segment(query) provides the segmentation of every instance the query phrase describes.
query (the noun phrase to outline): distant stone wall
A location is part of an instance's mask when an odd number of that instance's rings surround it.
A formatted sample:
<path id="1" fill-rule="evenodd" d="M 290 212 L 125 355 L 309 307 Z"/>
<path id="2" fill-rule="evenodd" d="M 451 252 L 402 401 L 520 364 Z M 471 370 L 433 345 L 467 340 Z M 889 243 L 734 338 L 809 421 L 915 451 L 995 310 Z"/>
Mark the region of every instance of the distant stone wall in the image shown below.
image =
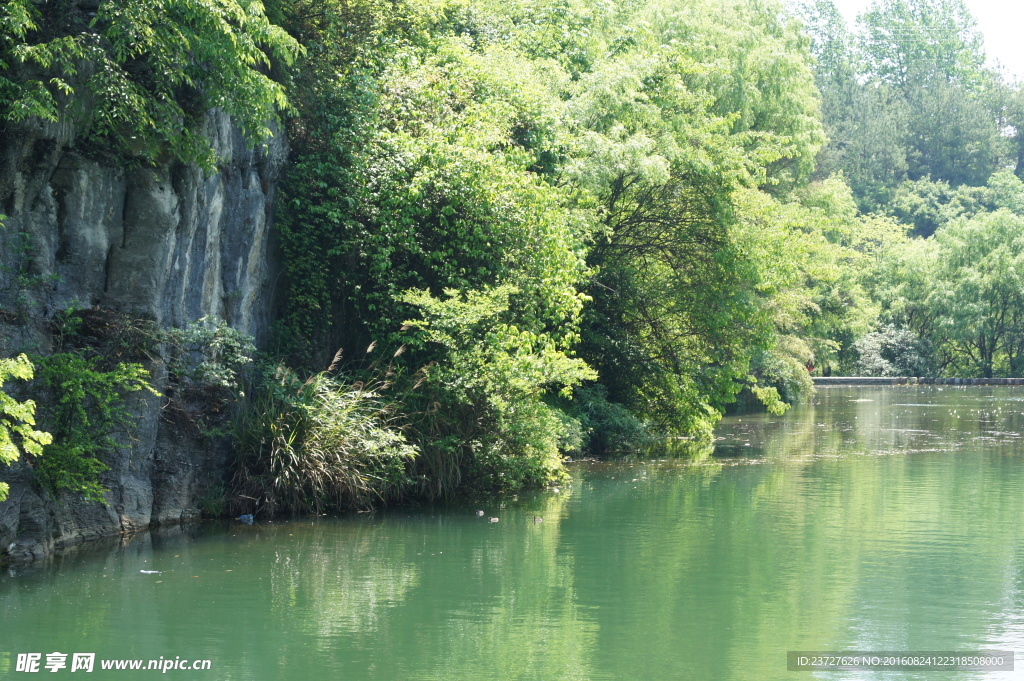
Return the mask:
<path id="1" fill-rule="evenodd" d="M 815 386 L 842 385 L 1019 385 L 1024 386 L 1024 378 L 941 378 L 919 377 L 812 377 Z"/>

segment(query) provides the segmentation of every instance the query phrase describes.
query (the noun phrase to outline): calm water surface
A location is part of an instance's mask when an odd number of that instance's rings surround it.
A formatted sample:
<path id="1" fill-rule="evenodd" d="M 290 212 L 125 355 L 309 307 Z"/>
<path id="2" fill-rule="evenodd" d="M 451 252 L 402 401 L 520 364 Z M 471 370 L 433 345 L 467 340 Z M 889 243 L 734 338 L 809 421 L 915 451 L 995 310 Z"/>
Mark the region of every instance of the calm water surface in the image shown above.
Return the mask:
<path id="1" fill-rule="evenodd" d="M 399 680 L 539 680 L 1011 679 L 1024 672 L 786 672 L 786 650 L 1024 650 L 1024 387 L 964 387 L 822 388 L 815 403 L 782 416 L 732 416 L 722 423 L 714 456 L 688 461 L 576 465 L 573 482 L 562 489 L 481 505 L 494 524 L 467 508 L 381 514 L 339 520 L 208 527 L 138 539 L 124 548 L 68 556 L 42 568 L 10 570 L 0 578 L 0 676 L 13 676 L 17 652 L 95 652 L 98 658 L 203 658 L 212 660 L 211 672 L 169 671 L 165 678 L 270 681 L 278 679 Z M 165 676 L 155 671 L 97 671 L 84 679 L 144 679 Z"/>

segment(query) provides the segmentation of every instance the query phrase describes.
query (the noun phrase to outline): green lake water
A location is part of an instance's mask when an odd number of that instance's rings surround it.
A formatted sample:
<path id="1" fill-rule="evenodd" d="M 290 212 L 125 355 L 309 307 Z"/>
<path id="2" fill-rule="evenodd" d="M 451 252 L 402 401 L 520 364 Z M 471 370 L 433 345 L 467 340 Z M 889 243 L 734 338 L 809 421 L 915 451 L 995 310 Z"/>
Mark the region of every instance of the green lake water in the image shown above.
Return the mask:
<path id="1" fill-rule="evenodd" d="M 1001 679 L 1024 677 L 1019 672 L 787 671 L 788 650 L 966 651 L 1024 649 L 1024 387 L 959 387 L 821 388 L 815 402 L 783 416 L 745 415 L 724 419 L 714 455 L 695 461 L 573 464 L 573 480 L 558 492 L 548 491 L 464 507 L 380 513 L 340 519 L 204 526 L 140 537 L 122 546 L 71 554 L 43 566 L 10 568 L 0 578 L 0 677 L 33 678 L 15 671 L 18 653 L 92 653 L 100 659 L 210 659 L 210 671 L 103 671 L 98 668 L 84 679 L 156 679 L 402 681 L 564 680 Z M 83 676 L 80 672 L 41 670 L 46 678 Z"/>

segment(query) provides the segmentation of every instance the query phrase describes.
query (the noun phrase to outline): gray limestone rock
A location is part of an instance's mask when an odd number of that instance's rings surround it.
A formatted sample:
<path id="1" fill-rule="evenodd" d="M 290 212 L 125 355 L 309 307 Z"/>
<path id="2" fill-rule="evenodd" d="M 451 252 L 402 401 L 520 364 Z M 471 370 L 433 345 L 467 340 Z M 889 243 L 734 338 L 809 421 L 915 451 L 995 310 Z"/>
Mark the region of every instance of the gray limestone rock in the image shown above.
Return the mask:
<path id="1" fill-rule="evenodd" d="M 76 144 L 75 131 L 67 124 L 34 124 L 8 128 L 0 134 L 0 214 L 6 215 L 0 234 L 0 357 L 23 352 L 46 352 L 52 345 L 50 322 L 55 314 L 71 307 L 101 307 L 153 320 L 162 328 L 181 327 L 203 316 L 216 316 L 262 343 L 268 333 L 276 259 L 271 231 L 274 186 L 287 154 L 282 134 L 262 148 L 251 149 L 226 114 L 210 112 L 204 129 L 222 161 L 214 172 L 178 163 L 148 168 L 124 167 L 115 161 L 91 156 Z M 0 478 L 11 485 L 10 499 L 0 505 L 0 561 L 32 560 L 79 542 L 197 518 L 202 497 L 222 479 L 229 459 L 226 445 L 162 416 L 167 398 L 148 395 L 133 398 L 133 411 L 139 419 L 131 441 L 111 455 L 103 482 L 110 488 L 107 506 L 66 495 L 56 500 L 36 489 L 24 464 L 0 469 Z M 157 388 L 162 388 L 166 372 L 157 358 L 149 366 Z"/>

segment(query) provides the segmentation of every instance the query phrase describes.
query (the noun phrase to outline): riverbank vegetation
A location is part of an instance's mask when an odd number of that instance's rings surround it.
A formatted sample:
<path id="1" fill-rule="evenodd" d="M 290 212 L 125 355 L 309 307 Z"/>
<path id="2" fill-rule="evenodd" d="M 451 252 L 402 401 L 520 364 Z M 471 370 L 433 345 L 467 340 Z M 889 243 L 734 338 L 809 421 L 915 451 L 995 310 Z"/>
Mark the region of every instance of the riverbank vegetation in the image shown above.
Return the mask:
<path id="1" fill-rule="evenodd" d="M 103 1 L 96 12 L 72 13 L 60 22 L 28 1 L 4 3 L 0 115 L 11 121 L 74 115 L 96 145 L 137 164 L 167 156 L 212 166 L 216 161 L 194 132 L 210 105 L 232 113 L 256 143 L 274 129 L 288 136 L 291 156 L 275 204 L 282 263 L 280 308 L 271 346 L 255 371 L 239 337 L 225 400 L 238 404 L 236 493 L 264 510 L 316 512 L 402 498 L 446 496 L 463 486 L 512 489 L 557 481 L 563 455 L 633 451 L 667 436 L 706 439 L 728 405 L 741 398 L 780 412 L 812 392 L 810 372 L 988 376 L 1024 373 L 1024 185 L 1017 175 L 1024 148 L 1024 98 L 1017 86 L 984 65 L 982 39 L 961 0 L 877 0 L 851 29 L 829 0 L 784 7 L 773 0 L 605 2 L 601 0 L 296 0 L 138 3 L 146 12 Z M 212 385 L 179 371 L 181 386 Z"/>

